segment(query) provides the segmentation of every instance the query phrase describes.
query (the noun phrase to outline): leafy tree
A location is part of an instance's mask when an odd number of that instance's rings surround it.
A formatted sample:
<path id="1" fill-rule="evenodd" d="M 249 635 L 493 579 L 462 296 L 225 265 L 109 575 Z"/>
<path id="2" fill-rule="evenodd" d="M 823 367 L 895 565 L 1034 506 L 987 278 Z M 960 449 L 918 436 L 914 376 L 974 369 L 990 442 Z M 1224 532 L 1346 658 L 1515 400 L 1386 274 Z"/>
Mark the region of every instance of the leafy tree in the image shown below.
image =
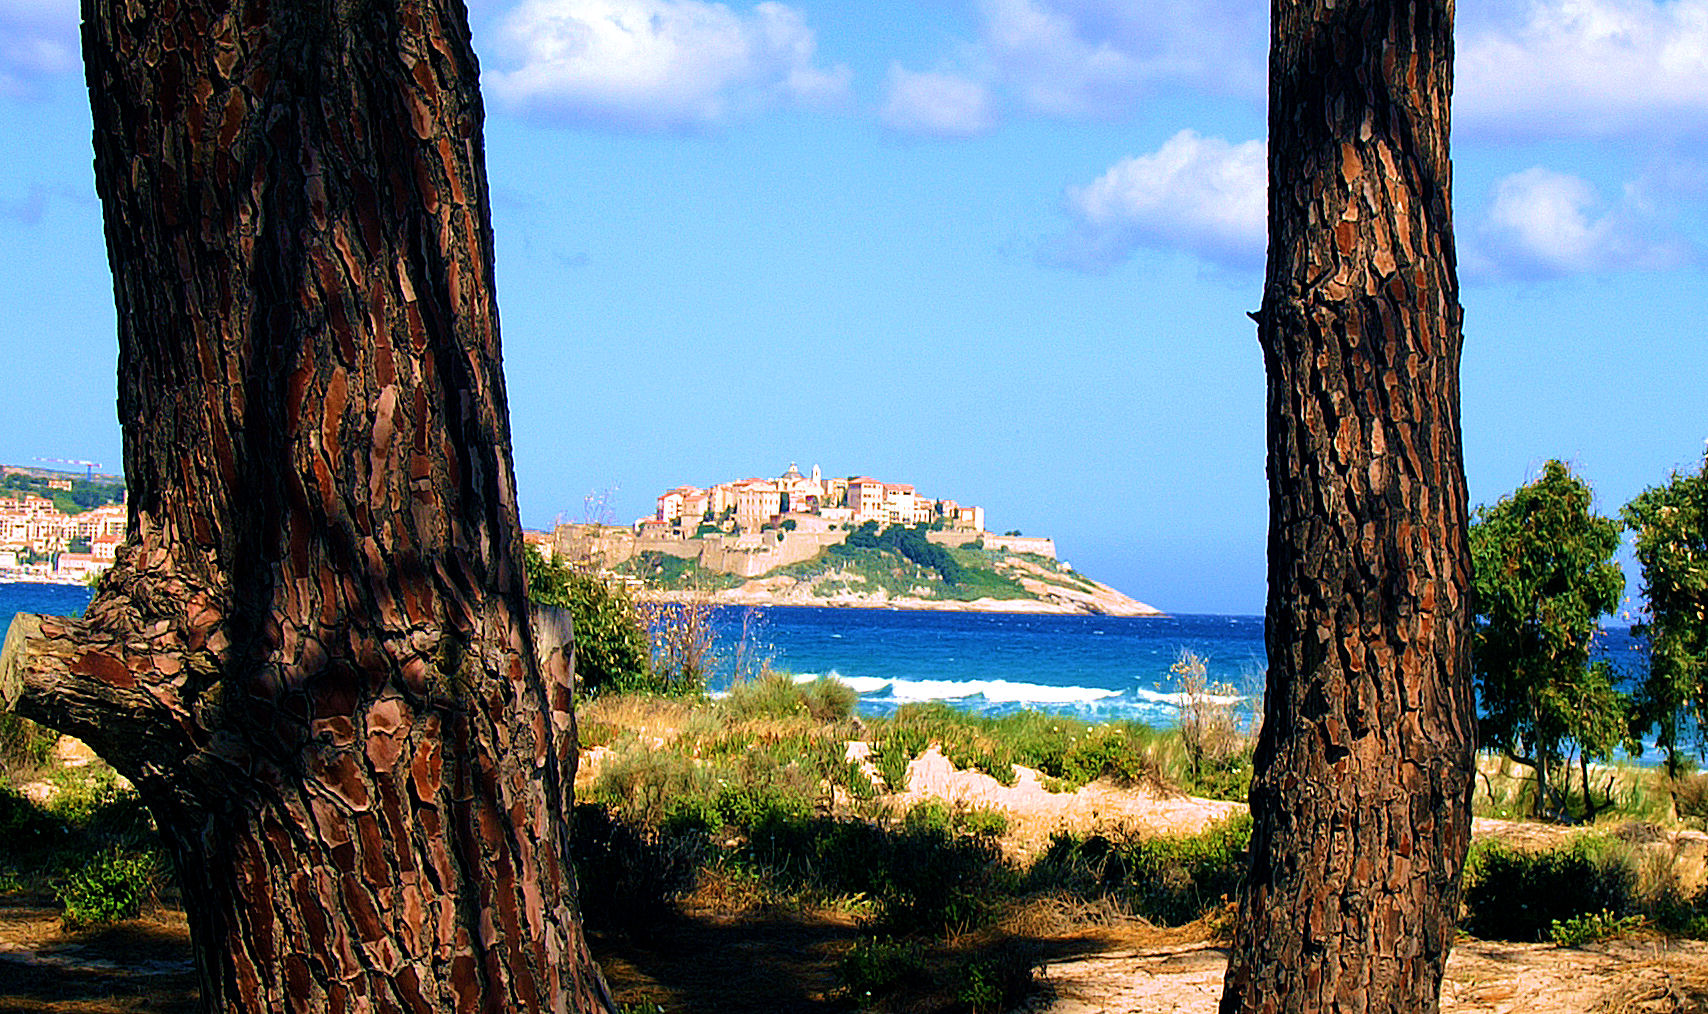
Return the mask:
<path id="1" fill-rule="evenodd" d="M 645 685 L 651 670 L 648 634 L 636 602 L 623 586 L 597 574 L 581 571 L 556 560 L 548 560 L 529 544 L 525 555 L 529 599 L 538 604 L 568 609 L 572 617 L 576 657 L 575 675 L 579 688 L 590 695 L 605 689 L 633 688 Z"/>
<path id="2" fill-rule="evenodd" d="M 1623 509 L 1622 518 L 1635 534 L 1635 555 L 1642 569 L 1646 620 L 1632 630 L 1649 640 L 1649 672 L 1638 694 L 1639 725 L 1658 728 L 1657 741 L 1666 752 L 1669 771 L 1677 775 L 1680 727 L 1687 718 L 1695 721 L 1699 751 L 1708 748 L 1708 459 L 1697 474 L 1674 473 L 1668 483 L 1646 490 Z"/>
<path id="3" fill-rule="evenodd" d="M 1536 771 L 1535 814 L 1544 815 L 1551 794 L 1550 773 L 1565 760 L 1569 744 L 1576 744 L 1584 777 L 1585 806 L 1591 809 L 1587 761 L 1606 757 L 1627 738 L 1629 699 L 1617 686 L 1607 661 L 1589 661 L 1600 618 L 1616 609 L 1624 588 L 1624 577 L 1613 557 L 1620 544 L 1621 522 L 1593 514 L 1591 488 L 1558 460 L 1545 463 L 1541 476 L 1491 507 L 1478 508 L 1470 529 L 1476 608 L 1472 658 L 1484 716 L 1481 725 L 1484 741 Z"/>

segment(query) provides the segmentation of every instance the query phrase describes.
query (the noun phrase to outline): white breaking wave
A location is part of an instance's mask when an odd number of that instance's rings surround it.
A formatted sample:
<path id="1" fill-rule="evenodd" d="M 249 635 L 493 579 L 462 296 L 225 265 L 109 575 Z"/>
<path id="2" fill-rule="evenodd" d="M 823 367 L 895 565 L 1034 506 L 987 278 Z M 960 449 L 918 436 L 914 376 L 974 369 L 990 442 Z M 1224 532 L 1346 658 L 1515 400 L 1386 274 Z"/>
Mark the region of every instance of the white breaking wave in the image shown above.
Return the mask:
<path id="1" fill-rule="evenodd" d="M 1131 692 L 1136 697 L 1150 702 L 1178 707 L 1186 703 L 1187 695 L 1183 693 L 1167 693 L 1139 688 L 1134 688 Z M 1245 701 L 1246 697 L 1242 695 L 1220 695 L 1202 694 L 1199 700 L 1218 705 L 1232 705 Z"/>
<path id="2" fill-rule="evenodd" d="M 852 688 L 863 697 L 882 697 L 900 703 L 938 700 L 951 701 L 979 698 L 989 703 L 1057 705 L 1083 704 L 1121 696 L 1121 691 L 1077 686 L 1062 687 L 1001 680 L 935 680 L 889 679 L 881 677 L 845 677 L 833 671 L 829 675 Z M 808 682 L 818 677 L 814 674 L 795 677 L 799 682 Z"/>

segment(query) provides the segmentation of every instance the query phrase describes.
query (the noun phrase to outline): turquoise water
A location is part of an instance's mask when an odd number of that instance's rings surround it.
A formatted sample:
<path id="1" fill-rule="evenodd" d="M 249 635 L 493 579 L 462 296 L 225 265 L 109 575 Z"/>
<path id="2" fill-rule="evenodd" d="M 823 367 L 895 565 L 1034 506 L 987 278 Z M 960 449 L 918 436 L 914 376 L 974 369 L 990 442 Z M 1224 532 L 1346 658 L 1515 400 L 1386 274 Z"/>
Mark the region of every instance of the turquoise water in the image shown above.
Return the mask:
<path id="1" fill-rule="evenodd" d="M 728 686 L 730 653 L 746 634 L 749 647 L 771 658 L 774 667 L 803 679 L 830 674 L 857 689 L 863 714 L 881 714 L 910 701 L 941 700 L 968 710 L 997 714 L 1031 707 L 1097 719 L 1138 719 L 1154 725 L 1173 724 L 1179 684 L 1169 670 L 1183 649 L 1205 658 L 1210 681 L 1227 685 L 1254 706 L 1261 701 L 1265 664 L 1262 617 L 1206 615 L 1136 618 L 781 607 L 761 610 L 718 608 L 713 619 L 724 663 L 712 689 Z M 87 587 L 0 583 L 0 630 L 17 611 L 75 615 L 91 598 Z M 1611 659 L 1629 684 L 1642 678 L 1642 646 L 1623 629 L 1609 629 L 1600 640 L 1600 653 Z"/>
<path id="2" fill-rule="evenodd" d="M 1237 695 L 1260 695 L 1265 664 L 1262 617 L 1245 616 L 1114 617 L 786 607 L 764 610 L 750 638 L 772 649 L 775 667 L 802 677 L 832 675 L 859 691 L 863 713 L 880 713 L 909 701 L 942 700 L 969 710 L 992 713 L 1034 708 L 1104 719 L 1138 719 L 1161 725 L 1174 720 L 1178 685 L 1170 669 L 1182 650 L 1191 650 L 1206 660 L 1210 681 L 1230 685 Z M 742 609 L 719 609 L 716 625 L 725 644 L 741 637 Z"/>

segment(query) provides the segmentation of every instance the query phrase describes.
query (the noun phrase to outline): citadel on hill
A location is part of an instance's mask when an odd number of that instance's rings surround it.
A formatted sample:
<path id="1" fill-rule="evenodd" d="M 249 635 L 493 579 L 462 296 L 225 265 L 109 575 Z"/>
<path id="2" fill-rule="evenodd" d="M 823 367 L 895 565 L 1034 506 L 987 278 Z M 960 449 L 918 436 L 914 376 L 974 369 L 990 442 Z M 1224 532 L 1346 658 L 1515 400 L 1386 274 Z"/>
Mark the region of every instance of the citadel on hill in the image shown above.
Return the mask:
<path id="1" fill-rule="evenodd" d="M 613 572 L 639 558 L 661 557 L 690 562 L 714 574 L 753 578 L 819 557 L 829 547 L 842 544 L 863 526 L 929 526 L 928 540 L 939 545 L 959 546 L 978 541 L 986 548 L 1056 558 L 1051 538 L 993 535 L 983 531 L 984 508 L 920 495 L 913 486 L 861 476 L 825 479 L 817 465 L 807 477 L 793 464 L 776 479 L 747 478 L 705 487 L 681 486 L 659 495 L 655 514 L 625 527 L 592 523 L 558 525 L 551 536 L 531 536 L 538 549 Z"/>
<path id="2" fill-rule="evenodd" d="M 983 508 L 920 494 L 914 486 L 860 475 L 826 479 L 816 465 L 807 476 L 792 463 L 780 477 L 738 479 L 709 487 L 681 486 L 659 495 L 654 515 L 628 525 L 561 524 L 549 535 L 531 532 L 528 537 L 542 552 L 617 576 L 659 595 L 709 591 L 717 602 L 754 605 L 834 605 L 1151 615 L 1157 611 L 1078 573 L 1058 559 L 1051 538 L 987 533 Z"/>
<path id="3" fill-rule="evenodd" d="M 792 461 L 787 471 L 777 479 L 748 478 L 704 488 L 682 485 L 659 496 L 655 515 L 635 522 L 636 534 L 645 537 L 686 537 L 710 532 L 751 531 L 780 526 L 791 520 L 797 524 L 857 525 L 873 520 L 882 525 L 944 524 L 950 527 L 982 531 L 984 522 L 983 507 L 964 507 L 952 500 L 935 500 L 918 494 L 911 484 L 887 483 L 870 477 L 824 478 L 815 464 L 810 477 L 803 476 Z"/>

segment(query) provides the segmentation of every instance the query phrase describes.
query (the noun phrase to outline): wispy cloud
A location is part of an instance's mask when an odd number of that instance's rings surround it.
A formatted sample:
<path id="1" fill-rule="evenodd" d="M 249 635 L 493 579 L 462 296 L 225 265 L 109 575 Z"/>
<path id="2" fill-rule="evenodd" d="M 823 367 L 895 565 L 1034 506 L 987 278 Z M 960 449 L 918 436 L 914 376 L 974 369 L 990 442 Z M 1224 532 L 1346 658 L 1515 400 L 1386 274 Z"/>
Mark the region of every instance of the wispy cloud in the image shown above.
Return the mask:
<path id="1" fill-rule="evenodd" d="M 1052 118 L 1114 120 L 1130 115 L 1157 84 L 1182 85 L 1260 100 L 1264 90 L 1265 11 L 1248 0 L 1183 0 L 1177 3 L 1134 4 L 1123 0 L 976 0 L 976 34 L 947 53 L 937 75 L 982 88 L 988 113 L 1001 109 Z M 942 133 L 924 121 L 917 127 L 923 133 Z M 905 123 L 891 122 L 898 129 L 909 129 Z"/>
<path id="2" fill-rule="evenodd" d="M 844 67 L 823 67 L 816 62 L 816 38 L 797 9 L 767 1 L 745 12 L 700 0 L 525 0 L 499 24 L 496 68 L 483 75 L 483 84 L 500 102 L 528 115 L 564 124 L 640 131 L 694 128 L 718 124 L 752 110 L 776 105 L 825 106 L 846 100 L 851 73 Z"/>
<path id="3" fill-rule="evenodd" d="M 1088 185 L 1069 188 L 1065 204 L 1075 226 L 1046 245 L 1045 260 L 1084 270 L 1105 270 L 1143 248 L 1185 251 L 1215 265 L 1240 271 L 1262 270 L 1266 237 L 1266 163 L 1264 142 L 1255 140 L 1236 144 L 1183 129 L 1153 153 L 1125 158 Z"/>
<path id="4" fill-rule="evenodd" d="M 0 0 L 0 95 L 25 96 L 36 94 L 47 79 L 77 70 L 80 65 L 78 33 L 79 13 L 77 0 Z"/>
<path id="5" fill-rule="evenodd" d="M 888 75 L 886 99 L 881 112 L 882 121 L 891 128 L 902 132 L 944 137 L 968 137 L 988 131 L 995 122 L 989 90 L 979 82 L 951 73 L 909 71 L 898 65 L 892 65 Z"/>
<path id="6" fill-rule="evenodd" d="M 1467 271 L 1473 278 L 1531 280 L 1629 270 L 1673 268 L 1695 259 L 1695 251 L 1665 225 L 1637 182 L 1627 186 L 1618 201 L 1605 202 L 1587 180 L 1537 166 L 1508 176 L 1495 185 L 1489 205 L 1466 260 Z"/>
<path id="7" fill-rule="evenodd" d="M 1665 133 L 1708 127 L 1708 0 L 1529 0 L 1523 3 L 1491 4 L 1461 21 L 1456 66 L 1455 125 L 1482 134 L 1518 136 L 1594 136 Z"/>

